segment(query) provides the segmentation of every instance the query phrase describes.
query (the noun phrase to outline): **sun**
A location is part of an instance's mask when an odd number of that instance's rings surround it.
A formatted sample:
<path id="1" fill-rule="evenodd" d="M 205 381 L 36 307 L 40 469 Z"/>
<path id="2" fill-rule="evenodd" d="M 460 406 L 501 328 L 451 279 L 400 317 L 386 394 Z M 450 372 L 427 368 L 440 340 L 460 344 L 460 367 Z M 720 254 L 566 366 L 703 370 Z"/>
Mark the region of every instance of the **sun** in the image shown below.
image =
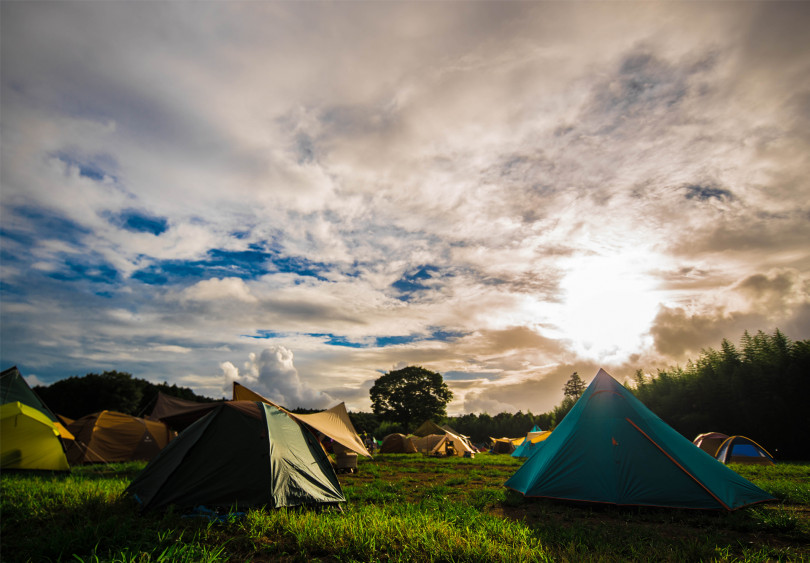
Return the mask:
<path id="1" fill-rule="evenodd" d="M 658 309 L 661 297 L 655 279 L 650 273 L 656 261 L 654 256 L 642 251 L 629 251 L 608 255 L 590 255 L 573 258 L 569 264 L 561 285 L 564 296 L 554 321 L 560 333 L 560 337 L 571 342 L 575 352 L 582 357 L 594 360 L 619 362 L 626 361 L 632 354 L 640 352 L 649 342 L 649 331 Z"/>

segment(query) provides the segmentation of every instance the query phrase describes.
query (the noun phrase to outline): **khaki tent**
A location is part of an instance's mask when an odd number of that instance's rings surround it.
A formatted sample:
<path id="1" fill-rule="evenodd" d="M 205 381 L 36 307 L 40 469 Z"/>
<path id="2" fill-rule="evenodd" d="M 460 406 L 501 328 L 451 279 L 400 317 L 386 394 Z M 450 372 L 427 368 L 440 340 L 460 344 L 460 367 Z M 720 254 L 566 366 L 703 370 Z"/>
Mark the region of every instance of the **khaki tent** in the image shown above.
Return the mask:
<path id="1" fill-rule="evenodd" d="M 519 445 L 523 442 L 524 438 L 491 438 L 492 443 L 491 450 L 490 448 L 491 453 L 500 453 L 511 454 L 515 449 Z"/>
<path id="2" fill-rule="evenodd" d="M 355 453 L 368 457 L 372 457 L 366 448 L 356 431 L 349 417 L 344 402 L 339 404 L 322 412 L 310 414 L 298 414 L 287 411 L 290 416 L 337 442 Z M 280 406 L 238 383 L 233 382 L 233 400 L 241 400 L 260 401 L 281 408 Z"/>
<path id="3" fill-rule="evenodd" d="M 710 432 L 698 435 L 693 441 L 696 446 L 713 456 L 716 454 L 719 447 L 728 437 L 727 435 L 717 432 Z"/>
<path id="4" fill-rule="evenodd" d="M 414 431 L 413 436 L 421 437 L 413 439 L 414 444 L 420 452 L 432 455 L 453 455 L 462 456 L 466 453 L 473 453 L 478 452 L 471 445 L 465 437 L 455 432 L 448 428 L 439 426 L 431 420 L 427 420 Z M 423 440 L 419 438 L 430 438 L 430 440 Z"/>
<path id="5" fill-rule="evenodd" d="M 0 406 L 0 467 L 4 470 L 14 469 L 37 470 L 69 471 L 69 466 L 59 438 L 60 434 L 51 420 L 39 410 L 16 401 Z"/>
<path id="6" fill-rule="evenodd" d="M 174 435 L 163 422 L 147 420 L 118 412 L 106 410 L 79 418 L 68 427 L 75 437 L 75 442 L 69 445 L 67 454 L 70 464 L 105 463 L 153 459 L 169 442 Z"/>
<path id="7" fill-rule="evenodd" d="M 61 437 L 65 439 L 72 439 L 73 437 L 66 429 L 59 419 L 45 404 L 37 394 L 33 391 L 25 380 L 16 366 L 14 366 L 0 373 L 0 405 L 9 403 L 18 402 L 40 411 L 44 415 L 51 421 L 59 432 Z"/>
<path id="8" fill-rule="evenodd" d="M 197 420 L 221 404 L 224 401 L 208 402 L 198 402 L 175 397 L 159 392 L 153 408 L 147 419 L 154 421 L 161 421 L 171 428 L 179 432 L 183 430 Z"/>
<path id="9" fill-rule="evenodd" d="M 260 506 L 279 507 L 332 504 L 346 501 L 340 485 L 324 451 L 313 434 L 279 408 L 261 402 L 245 401 L 231 401 L 220 403 L 171 442 L 130 484 L 125 492 L 140 503 L 144 510 L 164 508 L 172 504 L 185 509 L 202 505 L 208 508 L 241 509 Z"/>
<path id="10" fill-rule="evenodd" d="M 395 432 L 384 437 L 379 450 L 380 453 L 417 453 L 418 451 L 410 437 Z"/>

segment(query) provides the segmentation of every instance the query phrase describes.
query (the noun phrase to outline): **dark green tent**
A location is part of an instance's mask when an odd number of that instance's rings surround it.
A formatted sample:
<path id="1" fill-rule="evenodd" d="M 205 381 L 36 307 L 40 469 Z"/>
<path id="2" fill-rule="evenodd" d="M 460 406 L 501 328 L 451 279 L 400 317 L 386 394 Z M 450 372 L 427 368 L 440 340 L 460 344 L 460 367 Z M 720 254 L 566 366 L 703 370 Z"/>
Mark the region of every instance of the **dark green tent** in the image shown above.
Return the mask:
<path id="1" fill-rule="evenodd" d="M 769 495 L 697 447 L 661 420 L 605 371 L 600 369 L 595 378 L 567 416 L 537 450 L 504 485 L 528 496 L 628 505 L 731 510 L 755 503 L 774 499 Z"/>
<path id="2" fill-rule="evenodd" d="M 4 404 L 18 402 L 38 410 L 53 422 L 59 422 L 54 414 L 30 387 L 21 374 L 18 368 L 15 366 L 0 372 L 0 404 Z"/>
<path id="3" fill-rule="evenodd" d="M 163 508 L 169 505 L 190 508 L 202 505 L 208 508 L 245 508 L 258 506 L 279 507 L 344 502 L 345 499 L 333 468 L 315 436 L 284 412 L 271 405 L 249 401 L 229 401 L 221 404 L 186 429 L 155 457 L 132 482 L 126 492 L 142 505 L 145 510 Z"/>

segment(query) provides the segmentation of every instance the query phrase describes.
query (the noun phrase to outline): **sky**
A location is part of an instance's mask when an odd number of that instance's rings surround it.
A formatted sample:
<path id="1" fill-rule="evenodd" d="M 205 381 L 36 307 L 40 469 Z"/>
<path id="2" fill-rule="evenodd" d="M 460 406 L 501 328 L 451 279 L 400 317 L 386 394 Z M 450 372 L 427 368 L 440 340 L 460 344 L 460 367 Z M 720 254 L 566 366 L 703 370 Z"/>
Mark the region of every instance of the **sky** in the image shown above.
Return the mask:
<path id="1" fill-rule="evenodd" d="M 784 2 L 89 2 L 3 2 L 0 35 L 0 369 L 16 365 L 33 385 L 110 369 L 191 388 L 204 396 L 229 398 L 235 380 L 289 407 L 327 408 L 343 400 L 351 411 L 370 411 L 369 389 L 380 375 L 413 364 L 441 373 L 454 394 L 448 413 L 548 412 L 563 399 L 562 386 L 575 370 L 588 383 L 601 366 L 620 380 L 682 365 L 726 339 L 737 345 L 744 332 L 780 330 L 794 341 L 810 336 L 810 2 Z"/>

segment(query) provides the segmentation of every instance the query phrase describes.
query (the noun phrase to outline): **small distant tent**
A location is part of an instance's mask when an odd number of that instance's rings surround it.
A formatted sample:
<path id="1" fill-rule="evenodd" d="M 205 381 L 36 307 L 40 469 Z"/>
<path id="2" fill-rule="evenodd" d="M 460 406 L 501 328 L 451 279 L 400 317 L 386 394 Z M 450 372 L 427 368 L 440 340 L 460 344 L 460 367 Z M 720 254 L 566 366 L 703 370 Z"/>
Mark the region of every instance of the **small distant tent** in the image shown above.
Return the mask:
<path id="1" fill-rule="evenodd" d="M 497 454 L 512 454 L 516 448 L 525 438 L 491 438 L 491 443 L 490 452 Z"/>
<path id="2" fill-rule="evenodd" d="M 106 463 L 153 459 L 169 442 L 174 435 L 164 423 L 140 418 L 118 412 L 107 410 L 91 414 L 76 420 L 68 427 L 75 437 L 75 441 L 69 444 L 67 450 L 68 460 L 73 464 Z"/>
<path id="3" fill-rule="evenodd" d="M 737 463 L 767 465 L 775 465 L 773 457 L 764 448 L 754 441 L 744 436 L 735 435 L 724 440 L 717 450 L 715 457 L 723 463 Z"/>
<path id="4" fill-rule="evenodd" d="M 39 410 L 17 401 L 0 405 L 0 469 L 5 470 L 14 469 L 31 470 L 69 471 L 70 468 L 59 438 L 60 434 L 51 420 Z"/>
<path id="5" fill-rule="evenodd" d="M 720 445 L 729 437 L 725 434 L 717 432 L 710 432 L 698 435 L 693 441 L 695 445 L 712 456 L 715 456 Z"/>
<path id="6" fill-rule="evenodd" d="M 211 508 L 287 507 L 345 502 L 345 498 L 333 468 L 315 436 L 280 408 L 260 402 L 248 401 L 230 401 L 221 403 L 178 436 L 132 481 L 125 492 L 142 505 L 144 510 L 161 509 L 173 504 L 184 509 L 201 505 Z"/>
<path id="7" fill-rule="evenodd" d="M 310 414 L 298 414 L 287 411 L 268 399 L 238 383 L 233 382 L 233 400 L 246 400 L 263 402 L 284 410 L 292 417 L 337 442 L 346 448 L 360 455 L 367 457 L 372 457 L 368 451 L 349 418 L 348 412 L 343 402 L 327 410 Z"/>
<path id="8" fill-rule="evenodd" d="M 538 450 L 538 445 L 547 438 L 551 433 L 551 431 L 544 431 L 535 425 L 527 434 L 522 443 L 515 448 L 511 455 L 513 457 L 530 457 L 534 452 Z"/>
<path id="9" fill-rule="evenodd" d="M 398 433 L 393 433 L 384 437 L 379 449 L 379 453 L 418 453 L 418 450 L 415 446 L 411 438 L 405 435 Z"/>
<path id="10" fill-rule="evenodd" d="M 47 406 L 37 394 L 33 391 L 16 366 L 14 366 L 0 373 L 0 405 L 9 403 L 18 402 L 40 411 L 44 415 L 51 421 L 59 432 L 61 437 L 67 439 L 72 439 L 72 435 L 67 430 L 60 420 Z"/>
<path id="11" fill-rule="evenodd" d="M 417 437 L 413 439 L 414 444 L 419 451 L 431 455 L 451 455 L 462 456 L 466 453 L 475 453 L 477 450 L 473 448 L 466 438 L 449 428 L 440 426 L 428 419 L 419 426 L 412 434 Z"/>
<path id="12" fill-rule="evenodd" d="M 594 379 L 571 410 L 534 455 L 528 459 L 504 485 L 529 497 L 542 497 L 613 504 L 702 509 L 720 509 L 733 510 L 750 504 L 772 500 L 771 496 L 698 448 L 661 420 L 604 370 L 600 369 Z"/>

